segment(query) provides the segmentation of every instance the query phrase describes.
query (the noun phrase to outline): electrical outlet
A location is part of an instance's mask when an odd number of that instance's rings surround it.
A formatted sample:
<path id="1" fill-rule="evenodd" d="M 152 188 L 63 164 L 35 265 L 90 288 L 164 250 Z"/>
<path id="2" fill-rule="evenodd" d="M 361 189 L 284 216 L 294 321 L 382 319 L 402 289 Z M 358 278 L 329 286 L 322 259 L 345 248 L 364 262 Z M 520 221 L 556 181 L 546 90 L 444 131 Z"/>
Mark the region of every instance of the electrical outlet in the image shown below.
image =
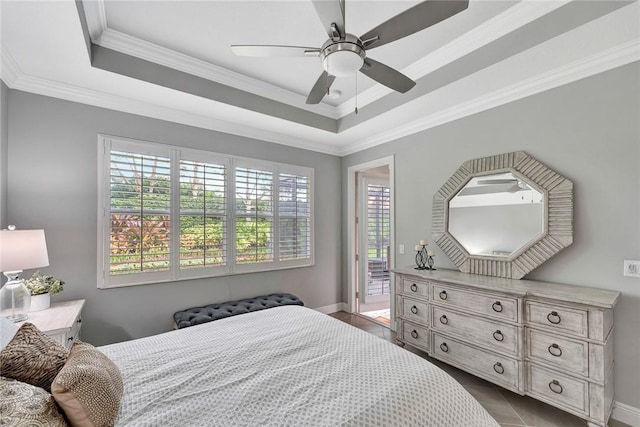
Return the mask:
<path id="1" fill-rule="evenodd" d="M 404 254 L 405 252 L 405 248 L 404 244 L 400 244 L 399 247 L 399 252 L 400 254 Z"/>
<path id="2" fill-rule="evenodd" d="M 640 277 L 640 261 L 629 260 L 625 260 L 624 263 L 624 276 L 636 277 Z"/>

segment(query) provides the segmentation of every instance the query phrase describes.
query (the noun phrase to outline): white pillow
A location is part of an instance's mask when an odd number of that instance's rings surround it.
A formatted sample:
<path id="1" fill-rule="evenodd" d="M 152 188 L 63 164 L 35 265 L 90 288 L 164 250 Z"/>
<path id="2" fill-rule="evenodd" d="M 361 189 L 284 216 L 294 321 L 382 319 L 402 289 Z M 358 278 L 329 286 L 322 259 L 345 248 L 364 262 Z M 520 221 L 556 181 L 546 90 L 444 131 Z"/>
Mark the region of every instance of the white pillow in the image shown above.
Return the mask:
<path id="1" fill-rule="evenodd" d="M 7 344 L 11 341 L 15 334 L 19 329 L 17 325 L 5 317 L 0 316 L 0 350 L 4 349 Z"/>

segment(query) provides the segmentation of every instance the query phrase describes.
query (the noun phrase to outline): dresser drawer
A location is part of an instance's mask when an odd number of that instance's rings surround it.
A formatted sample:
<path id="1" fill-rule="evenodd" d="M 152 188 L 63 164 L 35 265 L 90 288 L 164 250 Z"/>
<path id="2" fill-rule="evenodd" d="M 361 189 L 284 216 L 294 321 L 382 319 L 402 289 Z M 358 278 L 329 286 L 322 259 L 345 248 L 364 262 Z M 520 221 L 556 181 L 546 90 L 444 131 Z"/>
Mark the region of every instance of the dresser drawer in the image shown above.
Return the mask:
<path id="1" fill-rule="evenodd" d="M 588 361 L 589 353 L 588 343 L 561 337 L 557 335 L 553 335 L 530 329 L 527 329 L 527 356 L 533 360 L 538 360 L 548 363 L 557 368 L 589 377 L 589 365 Z"/>
<path id="2" fill-rule="evenodd" d="M 518 299 L 501 296 L 492 294 L 476 292 L 471 292 L 454 287 L 432 282 L 432 299 L 435 303 L 449 305 L 453 306 L 498 318 L 515 322 L 518 321 Z"/>
<path id="3" fill-rule="evenodd" d="M 429 283 L 411 279 L 402 279 L 402 290 L 403 294 L 417 296 L 421 297 L 428 298 L 428 284 Z"/>
<path id="4" fill-rule="evenodd" d="M 521 382 L 520 367 L 520 362 L 514 359 L 470 346 L 458 340 L 446 337 L 435 332 L 432 333 L 433 349 L 432 355 L 446 362 L 464 369 L 490 381 L 515 391 L 519 391 Z"/>
<path id="5" fill-rule="evenodd" d="M 588 337 L 588 312 L 584 310 L 531 301 L 527 301 L 526 306 L 526 321 L 529 325 L 536 326 L 543 326 L 550 329 L 573 334 L 583 337 Z"/>
<path id="6" fill-rule="evenodd" d="M 67 333 L 66 338 L 66 343 L 65 345 L 69 348 L 71 347 L 76 340 L 80 339 L 80 333 L 82 320 L 81 318 L 81 314 L 79 314 L 72 327 L 70 331 Z"/>
<path id="7" fill-rule="evenodd" d="M 441 331 L 441 332 L 460 336 L 467 341 L 471 341 L 490 350 L 505 352 L 512 356 L 519 356 L 520 333 L 520 329 L 514 326 L 459 313 L 445 308 L 433 306 L 431 323 L 432 329 Z"/>
<path id="8" fill-rule="evenodd" d="M 556 406 L 564 406 L 584 414 L 588 415 L 589 411 L 588 398 L 588 382 L 580 380 L 543 368 L 528 362 L 527 367 L 528 382 L 527 380 L 527 393 L 541 400 L 546 401 Z"/>
<path id="9" fill-rule="evenodd" d="M 414 321 L 428 326 L 429 319 L 428 314 L 428 304 L 425 302 L 421 302 L 418 300 L 416 300 L 404 297 L 402 298 L 401 313 L 402 317 L 408 320 Z"/>
<path id="10" fill-rule="evenodd" d="M 429 350 L 429 332 L 427 327 L 422 326 L 412 323 L 406 321 L 402 321 L 402 327 L 401 340 L 412 345 L 423 349 L 428 352 Z"/>

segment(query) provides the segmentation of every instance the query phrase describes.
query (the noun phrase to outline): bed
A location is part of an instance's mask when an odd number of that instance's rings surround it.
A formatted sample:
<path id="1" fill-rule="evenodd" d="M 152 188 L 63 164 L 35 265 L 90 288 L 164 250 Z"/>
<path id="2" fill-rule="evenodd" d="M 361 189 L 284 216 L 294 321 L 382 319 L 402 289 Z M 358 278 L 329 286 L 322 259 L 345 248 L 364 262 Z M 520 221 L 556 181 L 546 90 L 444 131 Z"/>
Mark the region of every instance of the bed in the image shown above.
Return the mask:
<path id="1" fill-rule="evenodd" d="M 117 426 L 418 426 L 497 427 L 497 423 L 469 393 L 444 371 L 416 355 L 364 331 L 355 328 L 331 317 L 300 306 L 284 306 L 233 317 L 141 339 L 105 346 L 98 348 L 120 367 L 124 382 L 124 392 L 116 422 Z"/>

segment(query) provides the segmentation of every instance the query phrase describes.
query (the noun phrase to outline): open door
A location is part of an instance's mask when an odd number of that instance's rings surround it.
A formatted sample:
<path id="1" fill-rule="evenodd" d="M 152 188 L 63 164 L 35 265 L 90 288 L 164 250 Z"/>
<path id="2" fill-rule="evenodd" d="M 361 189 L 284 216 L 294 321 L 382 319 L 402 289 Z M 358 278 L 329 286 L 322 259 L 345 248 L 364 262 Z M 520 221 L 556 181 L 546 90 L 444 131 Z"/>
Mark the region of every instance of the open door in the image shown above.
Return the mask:
<path id="1" fill-rule="evenodd" d="M 389 170 L 386 166 L 358 173 L 358 216 L 357 220 L 358 260 L 358 312 L 373 318 L 383 323 L 389 324 L 390 318 L 391 279 L 390 275 L 391 225 L 391 199 L 389 177 Z"/>

